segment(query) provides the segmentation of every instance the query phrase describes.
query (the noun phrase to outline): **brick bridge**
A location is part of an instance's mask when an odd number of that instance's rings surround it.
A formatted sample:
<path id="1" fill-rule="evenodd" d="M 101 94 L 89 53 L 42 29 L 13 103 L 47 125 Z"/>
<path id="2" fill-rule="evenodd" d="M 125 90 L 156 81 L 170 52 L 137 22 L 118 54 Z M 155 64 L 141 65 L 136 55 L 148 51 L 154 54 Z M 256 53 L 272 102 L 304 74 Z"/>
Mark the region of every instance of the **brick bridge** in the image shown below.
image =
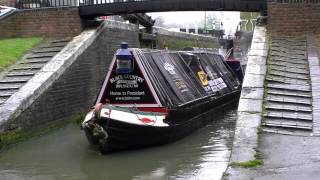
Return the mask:
<path id="1" fill-rule="evenodd" d="M 78 34 L 84 29 L 83 19 L 104 15 L 127 13 L 164 12 L 165 11 L 193 11 L 197 10 L 216 11 L 228 11 L 235 10 L 244 11 L 267 12 L 269 18 L 268 31 L 275 35 L 283 35 L 296 36 L 310 32 L 319 32 L 320 16 L 320 0 L 182 0 L 140 0 L 138 1 L 132 0 L 49 0 L 40 4 L 35 3 L 31 4 L 32 0 L 23 1 L 7 0 L 0 0 L 0 5 L 16 6 L 25 9 L 18 11 L 7 17 L 0 20 L 0 37 L 25 36 L 41 35 L 50 37 L 53 36 L 73 36 Z M 53 6 L 64 6 L 62 7 L 51 7 Z"/>
<path id="2" fill-rule="evenodd" d="M 266 0 L 122 0 L 118 1 L 98 0 L 89 1 L 79 6 L 80 15 L 84 17 L 92 17 L 99 15 L 107 15 L 127 13 L 139 13 L 156 12 L 179 11 L 238 11 L 255 12 L 266 11 Z"/>

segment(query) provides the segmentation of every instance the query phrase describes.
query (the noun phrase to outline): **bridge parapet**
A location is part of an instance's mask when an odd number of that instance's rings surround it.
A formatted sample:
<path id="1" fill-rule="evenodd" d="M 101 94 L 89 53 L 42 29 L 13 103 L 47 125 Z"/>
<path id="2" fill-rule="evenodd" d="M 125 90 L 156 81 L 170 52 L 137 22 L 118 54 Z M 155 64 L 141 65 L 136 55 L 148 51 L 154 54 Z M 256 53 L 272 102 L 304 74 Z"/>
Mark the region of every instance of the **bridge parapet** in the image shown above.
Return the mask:
<path id="1" fill-rule="evenodd" d="M 39 36 L 50 37 L 70 37 L 78 35 L 82 32 L 82 25 L 80 17 L 78 12 L 78 8 L 74 8 L 55 8 L 39 9 L 31 10 L 17 11 L 4 18 L 0 22 L 0 38 L 13 37 Z"/>
<path id="2" fill-rule="evenodd" d="M 16 2 L 16 0 L 0 0 L 0 6 L 5 6 L 14 7 Z"/>

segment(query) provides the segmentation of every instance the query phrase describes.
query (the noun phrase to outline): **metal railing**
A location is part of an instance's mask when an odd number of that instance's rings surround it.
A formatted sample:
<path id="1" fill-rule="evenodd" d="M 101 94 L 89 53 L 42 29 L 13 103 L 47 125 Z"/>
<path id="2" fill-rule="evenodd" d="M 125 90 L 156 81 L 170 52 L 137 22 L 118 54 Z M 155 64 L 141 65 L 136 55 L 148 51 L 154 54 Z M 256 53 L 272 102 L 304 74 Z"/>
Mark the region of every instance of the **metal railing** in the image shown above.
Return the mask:
<path id="1" fill-rule="evenodd" d="M 316 4 L 320 3 L 320 0 L 268 0 L 269 3 L 284 3 L 299 4 Z"/>
<path id="2" fill-rule="evenodd" d="M 79 0 L 81 1 L 80 4 L 81 5 L 91 5 L 104 4 L 119 3 L 137 2 L 149 1 L 153 1 L 151 0 Z"/>
<path id="3" fill-rule="evenodd" d="M 44 7 L 54 7 L 75 6 L 91 6 L 95 5 L 112 4 L 121 4 L 121 3 L 125 4 L 132 5 L 136 2 L 157 2 L 158 4 L 162 1 L 160 0 L 16 0 L 16 8 L 23 9 L 46 8 Z M 219 3 L 223 5 L 225 5 L 227 2 L 232 3 L 250 3 L 252 0 L 243 0 L 245 1 L 237 0 L 211 0 L 215 4 Z M 271 1 L 320 1 L 320 0 L 268 0 Z M 253 0 L 253 1 L 253 3 L 257 3 L 254 1 L 260 1 L 258 0 Z M 171 2 L 168 0 L 166 0 L 166 3 Z M 179 0 L 180 3 L 183 3 L 183 1 Z M 193 0 L 196 2 L 199 0 Z M 266 0 L 260 0 L 263 1 L 268 1 Z M 190 0 L 189 3 L 190 5 Z"/>
<path id="4" fill-rule="evenodd" d="M 23 9 L 33 9 L 37 8 L 54 7 L 77 6 L 95 5 L 104 4 L 123 3 L 134 2 L 151 1 L 153 0 L 17 0 L 16 3 L 16 8 Z"/>
<path id="5" fill-rule="evenodd" d="M 16 8 L 21 9 L 33 9 L 40 8 L 53 7 L 57 7 L 74 6 L 79 6 L 79 0 L 17 0 L 16 4 Z"/>

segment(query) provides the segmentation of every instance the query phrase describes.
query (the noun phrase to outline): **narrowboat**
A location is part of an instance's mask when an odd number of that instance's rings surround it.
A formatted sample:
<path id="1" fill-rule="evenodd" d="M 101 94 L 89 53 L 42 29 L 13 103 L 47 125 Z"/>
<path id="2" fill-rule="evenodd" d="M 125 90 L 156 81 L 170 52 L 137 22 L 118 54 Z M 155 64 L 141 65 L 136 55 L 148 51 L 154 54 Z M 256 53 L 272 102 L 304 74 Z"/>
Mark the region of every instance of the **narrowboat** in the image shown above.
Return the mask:
<path id="1" fill-rule="evenodd" d="M 81 125 L 90 143 L 96 147 L 103 153 L 114 151 L 139 148 L 164 144 L 175 141 L 186 136 L 195 130 L 205 125 L 208 121 L 208 112 L 223 106 L 227 103 L 238 98 L 241 88 L 241 83 L 236 75 L 219 54 L 204 50 L 190 51 L 174 51 L 128 48 L 128 43 L 122 43 L 120 48 L 116 53 L 111 63 L 106 77 L 98 96 L 94 107 L 89 111 Z"/>

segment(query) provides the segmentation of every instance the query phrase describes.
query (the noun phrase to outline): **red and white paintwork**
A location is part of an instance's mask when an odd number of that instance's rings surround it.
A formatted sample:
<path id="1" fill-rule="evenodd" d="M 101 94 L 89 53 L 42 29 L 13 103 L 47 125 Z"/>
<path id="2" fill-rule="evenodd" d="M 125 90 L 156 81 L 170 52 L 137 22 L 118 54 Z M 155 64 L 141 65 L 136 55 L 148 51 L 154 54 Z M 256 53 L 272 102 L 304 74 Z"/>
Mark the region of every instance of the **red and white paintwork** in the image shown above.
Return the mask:
<path id="1" fill-rule="evenodd" d="M 103 107 L 100 112 L 100 117 L 106 118 L 107 119 L 111 119 L 117 121 L 125 122 L 126 123 L 140 125 L 145 126 L 166 127 L 170 126 L 168 124 L 163 121 L 166 117 L 166 113 L 158 113 L 152 114 L 152 112 L 146 114 L 145 112 L 139 111 L 128 112 L 115 109 L 112 109 L 112 107 Z M 94 114 L 94 110 L 91 110 L 86 116 L 84 122 L 85 123 L 90 120 L 91 120 Z"/>

